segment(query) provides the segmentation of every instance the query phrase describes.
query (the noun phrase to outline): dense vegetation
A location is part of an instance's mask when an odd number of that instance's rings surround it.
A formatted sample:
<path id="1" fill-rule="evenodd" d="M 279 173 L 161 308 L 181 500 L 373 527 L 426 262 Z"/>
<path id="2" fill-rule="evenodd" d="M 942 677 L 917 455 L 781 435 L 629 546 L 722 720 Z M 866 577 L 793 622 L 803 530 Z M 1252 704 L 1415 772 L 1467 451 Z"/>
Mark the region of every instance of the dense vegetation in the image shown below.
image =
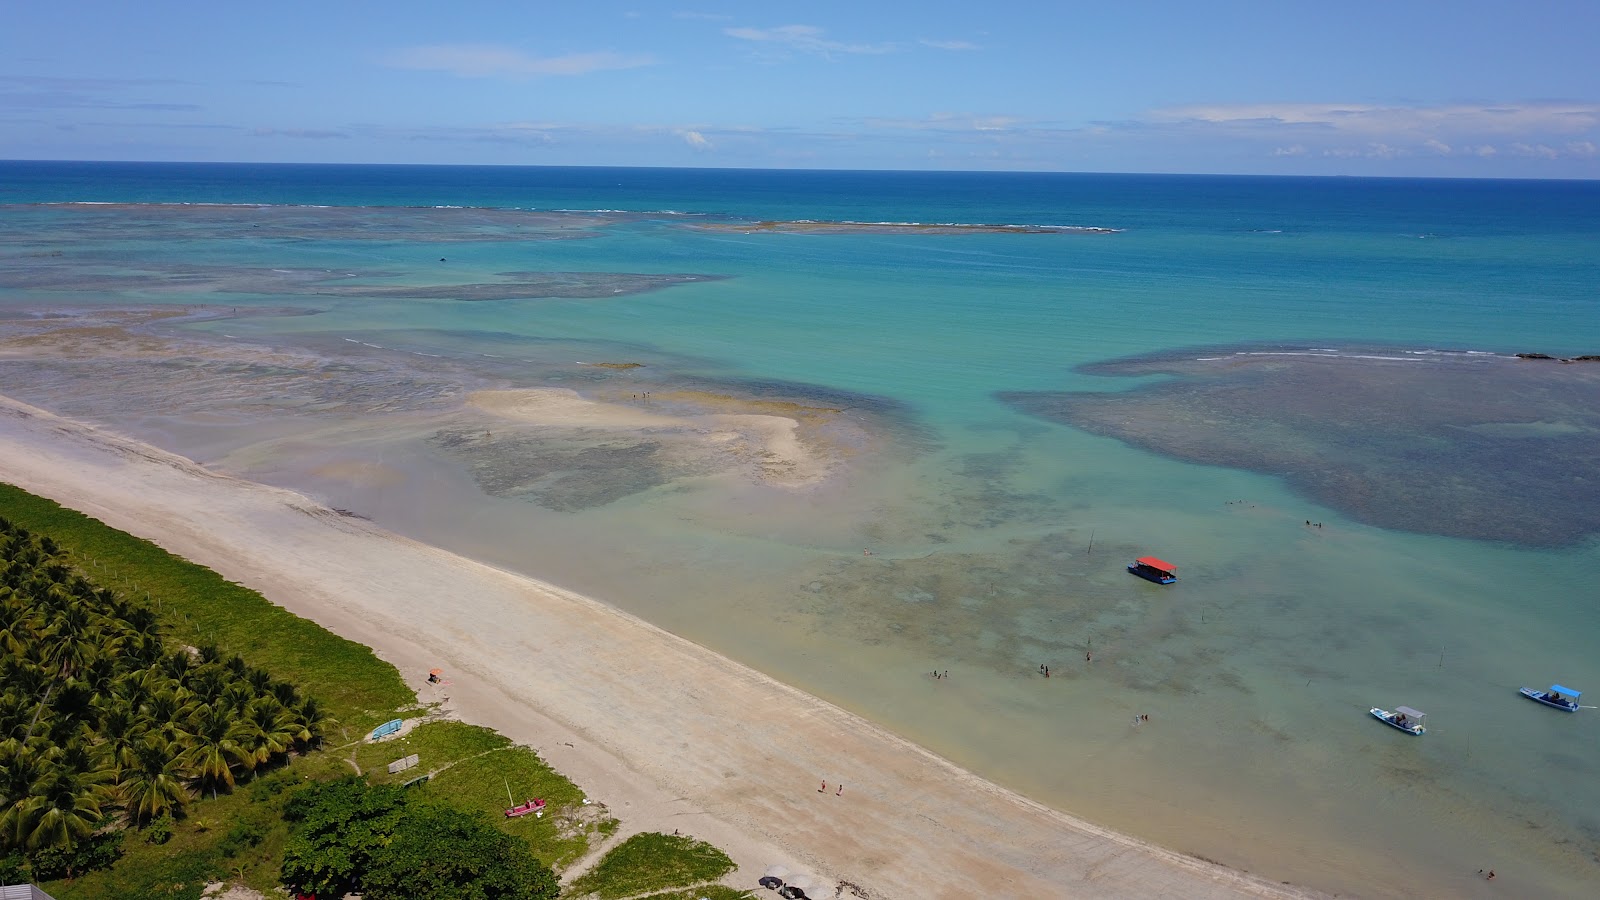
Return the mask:
<path id="1" fill-rule="evenodd" d="M 539 860 L 564 868 L 614 832 L 619 823 L 534 753 L 489 730 L 452 721 L 425 721 L 402 736 L 374 744 L 362 739 L 375 723 L 425 712 L 392 665 L 201 566 L 172 556 L 152 544 L 11 486 L 0 483 L 0 515 L 9 522 L 7 547 L 21 525 L 34 533 L 15 554 L 28 562 L 5 568 L 6 606 L 24 610 L 0 631 L 0 754 L 22 753 L 26 762 L 5 765 L 4 837 L 0 837 L 0 884 L 40 880 L 57 900 L 197 900 L 208 881 L 232 881 L 274 896 L 293 865 L 308 865 L 309 799 L 355 770 L 376 790 L 427 775 L 429 780 L 408 790 L 390 836 L 400 846 L 384 867 L 366 869 L 367 896 L 464 896 L 442 887 L 432 895 L 419 890 L 501 866 L 503 881 L 485 880 L 481 897 L 548 897 L 553 877 Z M 686 838 L 652 835 L 630 839 L 607 854 L 579 892 L 651 891 L 650 900 L 747 900 L 751 894 L 710 883 L 728 870 L 715 849 Z M 311 748 L 320 729 L 328 746 L 317 752 L 268 754 L 268 763 L 252 765 L 240 751 L 267 746 L 248 726 L 267 732 L 267 720 L 231 719 L 222 741 L 184 743 L 184 735 L 204 737 L 199 706 L 249 709 L 243 686 L 264 685 L 289 716 L 305 711 L 304 693 L 326 700 L 311 738 L 291 734 L 291 747 Z M 167 741 L 173 754 L 152 778 L 116 751 L 137 730 L 140 744 Z M 27 835 L 58 833 L 70 817 L 96 823 L 93 833 L 53 847 L 27 847 Z M 545 817 L 503 818 L 508 788 L 549 801 Z M 109 611 L 84 621 L 57 608 L 85 591 Z M 122 679 L 142 685 L 147 677 L 150 696 L 124 714 L 106 714 L 135 687 L 107 691 Z M 455 870 L 441 850 L 440 836 L 476 848 Z M 423 759 L 418 769 L 387 775 L 386 763 L 412 753 Z M 36 777 L 75 762 L 87 763 L 78 780 Z M 16 790 L 24 781 L 54 787 L 50 804 Z M 159 714 L 140 718 L 156 696 L 182 693 L 188 703 L 158 702 Z M 54 585 L 54 596 L 37 604 L 20 593 Z M 530 892 L 492 894 L 508 884 Z M 19 628 L 15 652 L 8 641 L 12 626 Z M 359 855 L 359 840 L 340 851 Z M 25 664 L 36 670 L 13 679 Z M 224 768 L 238 787 L 229 791 Z"/>
<path id="2" fill-rule="evenodd" d="M 592 895 L 603 900 L 642 896 L 654 891 L 709 885 L 735 869 L 735 865 L 725 853 L 711 844 L 686 836 L 644 833 L 634 835 L 613 849 L 591 870 L 573 881 L 569 890 L 573 896 Z M 703 891 L 691 896 L 707 896 Z"/>
<path id="3" fill-rule="evenodd" d="M 37 856 L 41 851 L 73 852 L 113 817 L 141 826 L 164 816 L 182 817 L 194 794 L 232 790 L 235 783 L 320 742 L 325 718 L 315 700 L 301 696 L 295 687 L 212 647 L 167 647 L 154 611 L 91 583 L 65 563 L 59 545 L 0 518 L 0 733 L 0 853 L 20 850 Z"/>
<path id="4" fill-rule="evenodd" d="M 283 882 L 293 889 L 322 896 L 340 896 L 356 891 L 369 900 L 498 900 L 543 900 L 557 896 L 560 887 L 553 873 L 529 854 L 526 844 L 494 827 L 485 816 L 423 801 L 420 794 L 385 785 L 372 786 L 357 775 L 301 790 L 290 802 L 285 813 L 294 825 L 283 863 Z"/>

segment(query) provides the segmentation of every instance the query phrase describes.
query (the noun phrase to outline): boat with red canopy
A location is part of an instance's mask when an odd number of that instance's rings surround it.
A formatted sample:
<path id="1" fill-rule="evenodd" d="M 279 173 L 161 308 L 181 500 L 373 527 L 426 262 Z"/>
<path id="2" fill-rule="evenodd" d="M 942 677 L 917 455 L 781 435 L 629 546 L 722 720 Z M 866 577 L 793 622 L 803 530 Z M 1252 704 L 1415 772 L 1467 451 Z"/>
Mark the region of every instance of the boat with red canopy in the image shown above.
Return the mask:
<path id="1" fill-rule="evenodd" d="M 1144 556 L 1137 559 L 1127 567 L 1129 572 L 1156 583 L 1163 584 L 1173 584 L 1176 580 L 1176 566 L 1153 556 Z"/>

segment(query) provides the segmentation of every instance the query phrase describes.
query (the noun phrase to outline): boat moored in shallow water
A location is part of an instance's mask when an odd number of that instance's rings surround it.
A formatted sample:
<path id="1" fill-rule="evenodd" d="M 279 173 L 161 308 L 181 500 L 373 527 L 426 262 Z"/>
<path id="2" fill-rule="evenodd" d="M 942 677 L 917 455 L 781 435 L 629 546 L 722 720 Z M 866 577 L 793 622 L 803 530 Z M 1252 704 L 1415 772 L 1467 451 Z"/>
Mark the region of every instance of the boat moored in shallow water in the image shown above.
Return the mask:
<path id="1" fill-rule="evenodd" d="M 1176 580 L 1176 566 L 1152 556 L 1139 557 L 1127 567 L 1129 572 L 1159 584 L 1173 584 Z"/>
<path id="2" fill-rule="evenodd" d="M 1557 684 L 1546 690 L 1540 690 L 1524 687 L 1520 688 L 1520 693 L 1524 696 L 1548 706 L 1568 712 L 1576 712 L 1579 708 L 1579 701 L 1582 692 L 1578 691 Z"/>
<path id="3" fill-rule="evenodd" d="M 1369 710 L 1372 715 L 1390 726 L 1414 736 L 1420 736 L 1426 732 L 1425 722 L 1427 714 L 1406 706 L 1397 706 L 1393 712 L 1376 707 Z"/>

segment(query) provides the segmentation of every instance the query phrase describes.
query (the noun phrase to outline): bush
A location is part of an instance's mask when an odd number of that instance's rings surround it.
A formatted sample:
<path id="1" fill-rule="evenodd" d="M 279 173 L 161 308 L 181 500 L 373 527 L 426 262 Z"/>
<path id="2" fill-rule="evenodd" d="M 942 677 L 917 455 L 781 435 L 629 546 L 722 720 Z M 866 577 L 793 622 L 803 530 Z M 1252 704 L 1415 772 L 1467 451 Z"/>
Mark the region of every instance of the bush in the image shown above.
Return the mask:
<path id="1" fill-rule="evenodd" d="M 397 824 L 392 841 L 376 854 L 363 882 L 363 896 L 370 900 L 551 900 L 560 893 L 560 884 L 551 870 L 531 855 L 524 842 L 495 828 L 484 815 L 446 807 L 413 807 Z"/>
<path id="2" fill-rule="evenodd" d="M 28 882 L 29 878 L 24 868 L 24 856 L 18 852 L 0 857 L 0 885 L 18 884 Z"/>
<path id="3" fill-rule="evenodd" d="M 51 848 L 35 851 L 29 858 L 32 881 L 45 881 L 72 876 L 99 869 L 109 868 L 122 854 L 123 831 L 116 831 L 96 834 L 69 848 Z"/>
<path id="4" fill-rule="evenodd" d="M 144 828 L 145 840 L 149 844 L 161 845 L 166 843 L 173 837 L 174 821 L 170 815 L 163 815 L 151 821 L 149 825 Z"/>
<path id="5" fill-rule="evenodd" d="M 243 821 L 234 825 L 218 845 L 218 851 L 225 857 L 231 858 L 248 849 L 257 846 L 266 838 L 268 831 L 261 823 L 250 821 Z"/>

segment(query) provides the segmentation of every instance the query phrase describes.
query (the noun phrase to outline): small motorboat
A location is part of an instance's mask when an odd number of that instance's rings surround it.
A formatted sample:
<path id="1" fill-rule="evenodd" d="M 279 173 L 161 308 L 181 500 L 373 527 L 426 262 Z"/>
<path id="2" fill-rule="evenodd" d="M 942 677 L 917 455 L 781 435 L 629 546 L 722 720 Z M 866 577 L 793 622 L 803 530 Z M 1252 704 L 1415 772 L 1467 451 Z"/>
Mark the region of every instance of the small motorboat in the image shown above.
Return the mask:
<path id="1" fill-rule="evenodd" d="M 1138 576 L 1159 584 L 1173 584 L 1176 580 L 1176 566 L 1152 556 L 1139 557 L 1131 564 L 1127 568 L 1129 572 Z"/>
<path id="2" fill-rule="evenodd" d="M 1370 709 L 1371 715 L 1390 726 L 1414 736 L 1420 736 L 1426 732 L 1425 722 L 1426 714 L 1406 706 L 1397 706 L 1393 712 L 1375 707 Z"/>
<path id="3" fill-rule="evenodd" d="M 1527 698 L 1551 707 L 1568 712 L 1576 712 L 1580 708 L 1579 701 L 1582 692 L 1578 691 L 1557 684 L 1546 690 L 1540 690 L 1524 687 L 1520 688 L 1520 693 Z"/>
<path id="4" fill-rule="evenodd" d="M 542 813 L 547 801 L 543 799 L 531 799 L 522 804 L 517 805 L 505 810 L 505 816 L 509 818 L 523 816 L 533 812 L 538 817 L 542 817 Z"/>

